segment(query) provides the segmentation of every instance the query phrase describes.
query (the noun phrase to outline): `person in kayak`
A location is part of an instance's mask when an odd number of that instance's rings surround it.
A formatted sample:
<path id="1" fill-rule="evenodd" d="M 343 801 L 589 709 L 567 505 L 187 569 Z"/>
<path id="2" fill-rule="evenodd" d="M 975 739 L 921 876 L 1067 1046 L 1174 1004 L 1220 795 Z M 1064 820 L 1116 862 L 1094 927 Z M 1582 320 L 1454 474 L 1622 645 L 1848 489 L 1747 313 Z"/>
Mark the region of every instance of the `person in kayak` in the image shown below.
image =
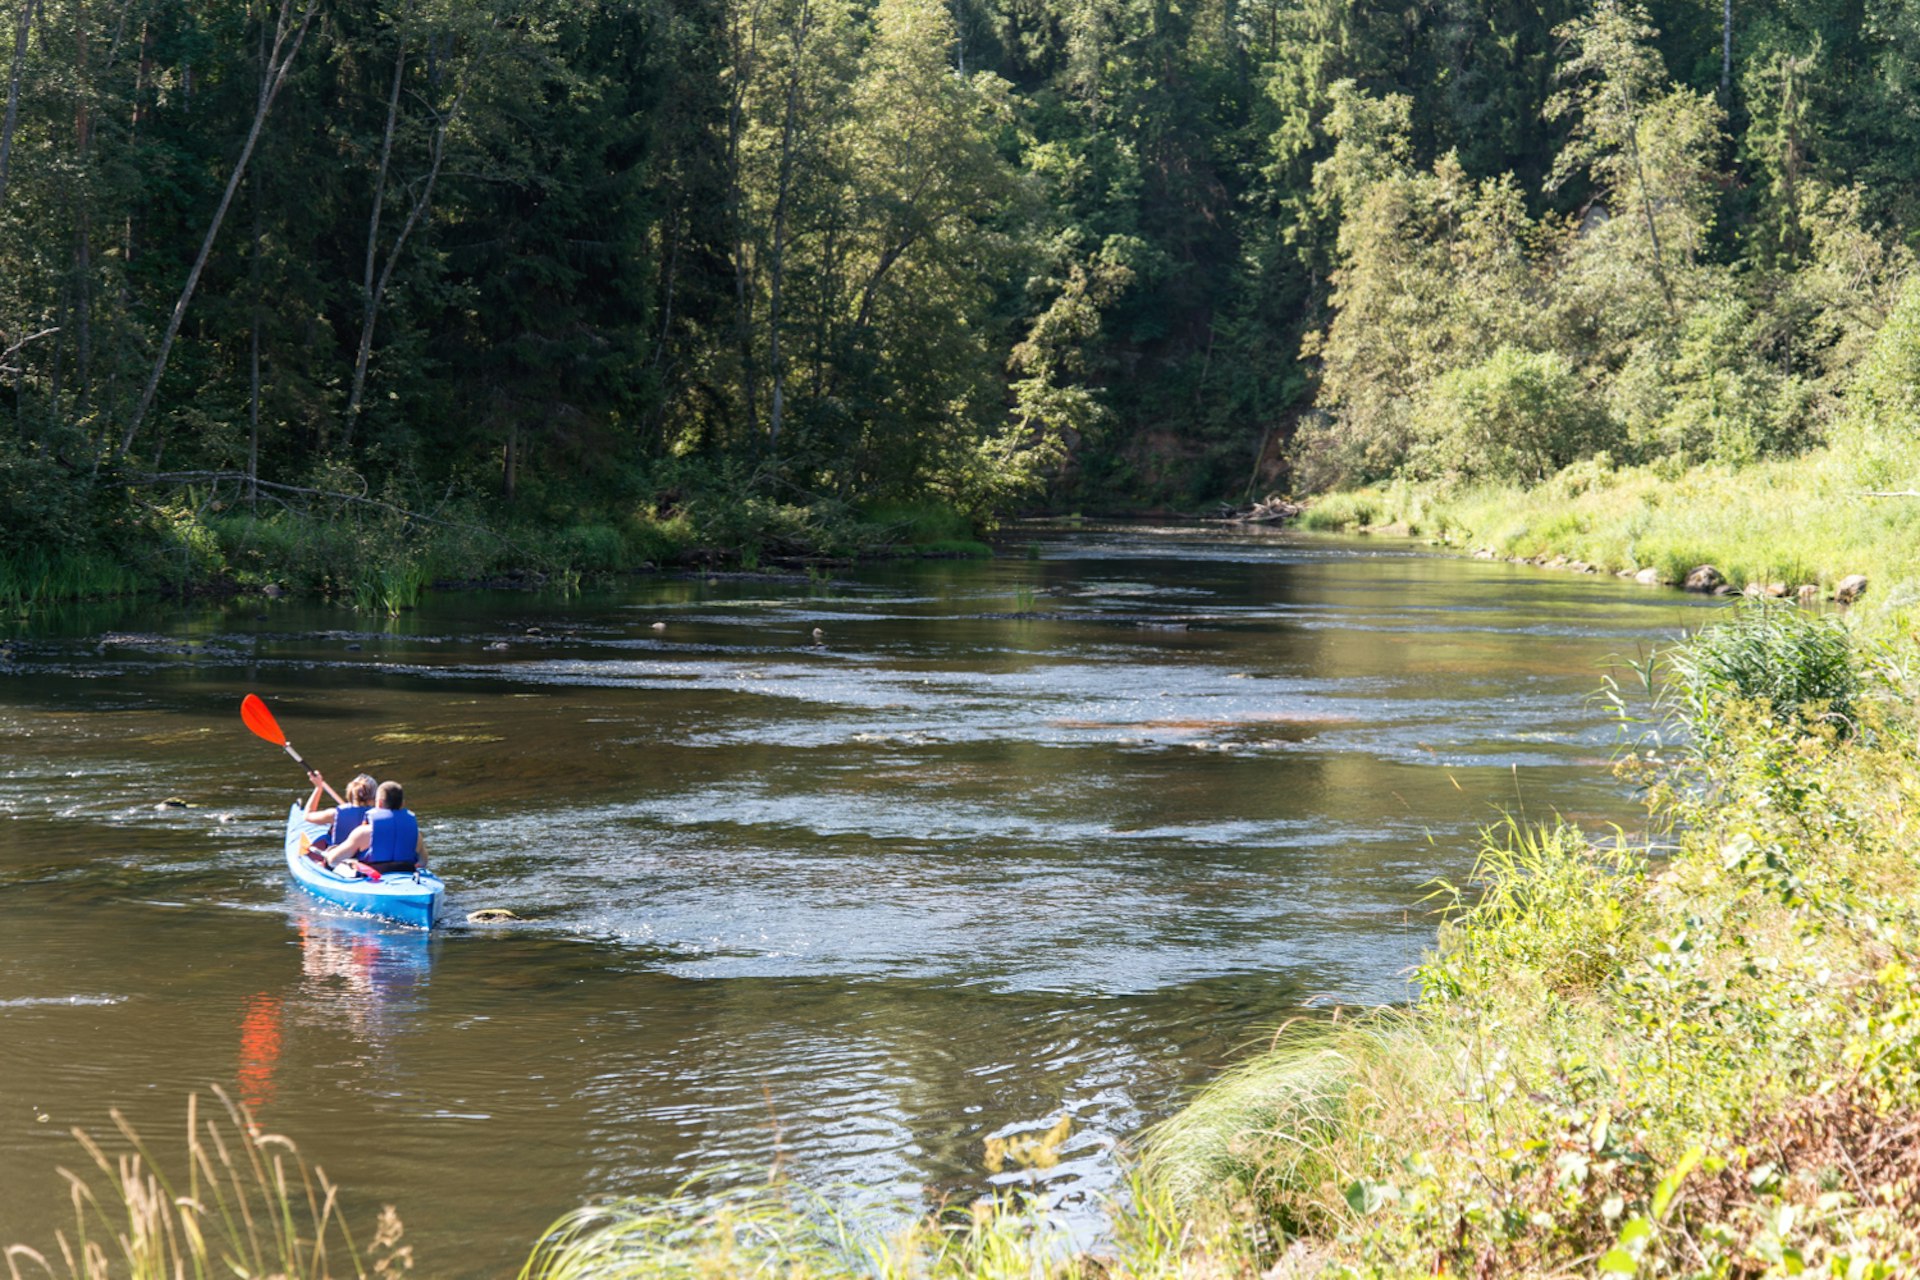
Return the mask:
<path id="1" fill-rule="evenodd" d="M 318 770 L 310 770 L 308 776 L 315 786 L 306 806 L 305 817 L 308 822 L 329 827 L 328 833 L 314 842 L 313 847 L 316 851 L 339 845 L 362 823 L 375 802 L 376 780 L 367 774 L 358 775 L 346 785 L 344 803 L 334 808 L 323 808 L 320 804 L 326 788 L 325 780 Z"/>
<path id="2" fill-rule="evenodd" d="M 381 874 L 426 869 L 427 861 L 424 839 L 414 814 L 405 807 L 403 787 L 397 781 L 380 782 L 375 795 L 375 807 L 366 813 L 366 819 L 339 844 L 325 851 L 328 867 L 351 875 L 360 875 L 369 870 Z"/>

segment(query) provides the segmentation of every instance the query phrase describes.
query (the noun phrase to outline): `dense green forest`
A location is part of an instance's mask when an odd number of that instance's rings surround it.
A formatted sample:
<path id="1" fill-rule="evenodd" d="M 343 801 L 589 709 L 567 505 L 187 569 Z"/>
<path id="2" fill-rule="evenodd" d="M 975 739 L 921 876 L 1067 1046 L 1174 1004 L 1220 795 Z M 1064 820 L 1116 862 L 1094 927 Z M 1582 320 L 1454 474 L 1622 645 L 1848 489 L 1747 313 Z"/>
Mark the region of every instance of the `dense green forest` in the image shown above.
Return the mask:
<path id="1" fill-rule="evenodd" d="M 1915 420 L 1920 381 L 1920 292 L 1909 283 L 1920 214 L 1920 0 L 1661 0 L 1646 7 L 1610 0 L 580 0 L 11 0 L 0 20 L 6 99 L 0 150 L 0 521 L 13 566 L 89 555 L 97 577 L 159 545 L 179 565 L 271 571 L 295 559 L 394 559 L 421 534 L 465 544 L 472 564 L 530 555 L 591 570 L 700 541 L 741 550 L 846 546 L 859 519 L 974 526 L 1018 506 L 1203 508 L 1272 488 L 1312 489 L 1388 478 L 1535 480 L 1594 453 L 1635 463 L 1745 462 Z"/>

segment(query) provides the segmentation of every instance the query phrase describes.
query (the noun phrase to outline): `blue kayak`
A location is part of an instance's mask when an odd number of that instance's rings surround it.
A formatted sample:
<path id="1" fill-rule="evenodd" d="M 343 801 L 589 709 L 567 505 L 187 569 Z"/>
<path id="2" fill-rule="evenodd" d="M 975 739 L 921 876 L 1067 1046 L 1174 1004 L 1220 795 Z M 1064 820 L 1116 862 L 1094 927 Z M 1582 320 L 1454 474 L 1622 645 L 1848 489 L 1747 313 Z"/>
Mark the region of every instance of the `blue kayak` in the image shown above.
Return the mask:
<path id="1" fill-rule="evenodd" d="M 445 888 L 444 883 L 430 872 L 390 873 L 376 881 L 360 876 L 344 877 L 307 854 L 311 843 L 326 834 L 326 828 L 306 821 L 302 805 L 296 803 L 289 809 L 285 847 L 288 869 L 300 886 L 322 900 L 347 910 L 429 929 L 436 920 Z"/>

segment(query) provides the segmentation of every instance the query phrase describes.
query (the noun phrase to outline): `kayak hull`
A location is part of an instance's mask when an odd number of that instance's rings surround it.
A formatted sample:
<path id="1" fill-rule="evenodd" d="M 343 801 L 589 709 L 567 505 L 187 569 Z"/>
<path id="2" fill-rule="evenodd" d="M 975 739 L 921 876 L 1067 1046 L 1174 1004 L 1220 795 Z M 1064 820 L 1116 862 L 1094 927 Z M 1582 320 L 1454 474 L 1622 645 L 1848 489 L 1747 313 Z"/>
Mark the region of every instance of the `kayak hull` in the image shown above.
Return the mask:
<path id="1" fill-rule="evenodd" d="M 326 828 L 305 821 L 303 808 L 298 803 L 290 807 L 286 830 L 285 852 L 289 872 L 297 883 L 310 894 L 339 908 L 422 928 L 430 928 L 439 917 L 445 884 L 430 872 L 423 871 L 416 874 L 390 874 L 377 881 L 339 875 L 306 855 L 312 841 L 326 834 Z"/>

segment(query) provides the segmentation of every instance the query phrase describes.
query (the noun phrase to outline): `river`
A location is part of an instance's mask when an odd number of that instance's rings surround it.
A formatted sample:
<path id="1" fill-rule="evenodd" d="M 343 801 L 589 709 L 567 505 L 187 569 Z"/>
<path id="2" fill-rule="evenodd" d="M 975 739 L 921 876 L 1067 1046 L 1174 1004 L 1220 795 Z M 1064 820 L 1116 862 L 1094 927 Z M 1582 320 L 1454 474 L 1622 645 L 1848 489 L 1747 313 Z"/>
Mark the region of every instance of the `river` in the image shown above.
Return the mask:
<path id="1" fill-rule="evenodd" d="M 1466 874 L 1478 828 L 1508 813 L 1634 826 L 1640 810 L 1607 767 L 1615 732 L 1593 694 L 1609 657 L 1636 655 L 1699 618 L 1697 601 L 1625 583 L 1438 556 L 1410 543 L 1271 532 L 1088 526 L 1017 530 L 997 560 L 864 566 L 826 579 L 666 576 L 567 598 L 503 592 L 442 593 L 391 623 L 301 601 L 95 607 L 15 628 L 0 662 L 0 1237 L 47 1247 L 69 1211 L 56 1167 L 83 1159 L 68 1129 L 104 1130 L 115 1106 L 166 1152 L 190 1091 L 224 1084 L 347 1186 L 355 1214 L 397 1203 L 426 1275 L 509 1274 L 550 1220 L 592 1197 L 665 1190 L 694 1172 L 726 1166 L 921 1202 L 1012 1182 L 1037 1187 L 1066 1218 L 1091 1217 L 1131 1136 L 1302 1006 L 1398 1000 L 1432 927 L 1421 906 L 1433 878 Z M 291 888 L 280 855 L 280 826 L 302 780 L 288 759 L 243 730 L 236 707 L 246 692 L 264 695 L 299 749 L 340 782 L 359 769 L 402 780 L 451 889 L 451 925 L 428 934 L 341 918 Z M 1072 1117 L 1051 1169 L 988 1171 L 987 1140 L 1049 1129 Z M 523 923 L 466 925 L 482 907 L 509 907 Z"/>

